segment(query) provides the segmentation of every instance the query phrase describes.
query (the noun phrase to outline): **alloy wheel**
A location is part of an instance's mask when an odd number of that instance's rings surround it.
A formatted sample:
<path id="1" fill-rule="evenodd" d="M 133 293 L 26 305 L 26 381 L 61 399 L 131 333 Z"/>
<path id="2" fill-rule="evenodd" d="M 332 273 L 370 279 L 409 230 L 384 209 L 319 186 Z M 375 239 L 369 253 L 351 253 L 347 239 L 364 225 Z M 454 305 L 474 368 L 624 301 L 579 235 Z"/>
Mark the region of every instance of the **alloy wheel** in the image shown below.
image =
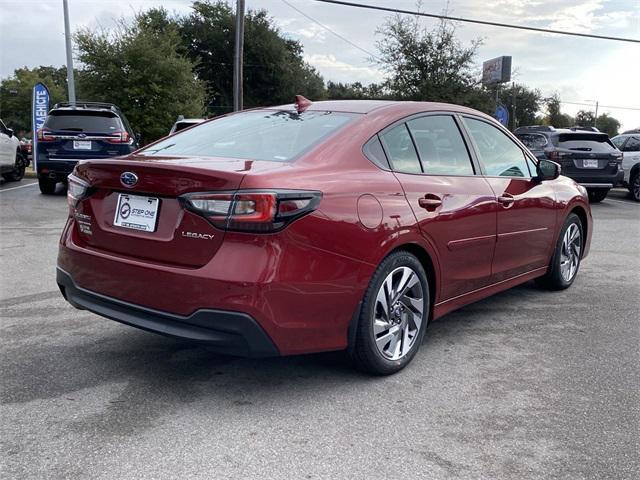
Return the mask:
<path id="1" fill-rule="evenodd" d="M 414 345 L 423 322 L 425 305 L 422 282 L 414 270 L 408 267 L 404 266 L 395 269 L 386 277 L 378 291 L 373 312 L 373 331 L 377 348 L 384 357 L 391 360 L 398 360 L 406 356 Z"/>
<path id="2" fill-rule="evenodd" d="M 565 282 L 570 282 L 577 272 L 580 260 L 581 248 L 582 245 L 580 227 L 575 223 L 571 223 L 564 234 L 560 258 L 560 272 Z"/>
<path id="3" fill-rule="evenodd" d="M 637 174 L 634 179 L 633 181 L 632 188 L 632 192 L 635 200 L 640 201 L 640 174 Z"/>

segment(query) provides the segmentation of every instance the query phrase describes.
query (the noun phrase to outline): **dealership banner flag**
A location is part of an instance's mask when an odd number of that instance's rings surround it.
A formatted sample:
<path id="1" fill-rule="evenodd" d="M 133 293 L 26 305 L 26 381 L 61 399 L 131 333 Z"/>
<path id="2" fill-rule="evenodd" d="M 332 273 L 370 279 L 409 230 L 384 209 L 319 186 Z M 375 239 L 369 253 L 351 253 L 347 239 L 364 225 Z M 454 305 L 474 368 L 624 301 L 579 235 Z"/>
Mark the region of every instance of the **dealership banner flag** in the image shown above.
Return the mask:
<path id="1" fill-rule="evenodd" d="M 33 166 L 35 171 L 37 168 L 37 131 L 43 127 L 49 108 L 49 92 L 46 86 L 42 83 L 38 83 L 33 87 L 32 98 L 32 146 Z"/>

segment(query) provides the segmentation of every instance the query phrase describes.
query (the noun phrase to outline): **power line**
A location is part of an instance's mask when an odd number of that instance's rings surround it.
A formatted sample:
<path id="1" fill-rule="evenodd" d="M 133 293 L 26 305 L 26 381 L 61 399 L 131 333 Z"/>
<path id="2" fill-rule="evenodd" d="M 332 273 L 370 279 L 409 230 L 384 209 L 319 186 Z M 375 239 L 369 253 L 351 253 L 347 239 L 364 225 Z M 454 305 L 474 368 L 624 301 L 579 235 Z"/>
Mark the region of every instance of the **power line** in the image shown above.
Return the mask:
<path id="1" fill-rule="evenodd" d="M 347 38 L 336 32 L 330 28 L 316 20 L 293 5 L 286 0 L 282 0 L 283 4 L 284 3 L 304 17 L 320 26 L 321 27 L 352 46 L 357 49 L 365 53 L 374 59 L 380 62 L 380 59 L 374 54 L 361 47 L 353 42 Z"/>
<path id="2" fill-rule="evenodd" d="M 605 105 L 599 104 L 599 108 L 603 108 L 618 109 L 623 110 L 640 111 L 640 108 L 632 107 L 625 107 L 619 106 Z M 578 102 L 560 101 L 561 104 L 575 105 L 580 106 L 586 106 L 593 107 L 596 105 L 593 103 Z"/>
<path id="3" fill-rule="evenodd" d="M 607 36 L 583 33 L 556 30 L 526 26 L 509 24 L 466 18 L 432 14 L 420 12 L 373 5 L 356 3 L 338 0 L 313 0 L 318 2 L 352 7 L 390 12 L 395 13 L 442 19 L 507 28 L 517 29 L 538 32 L 589 38 L 595 39 L 617 41 L 635 43 L 640 43 L 640 40 L 628 38 Z"/>

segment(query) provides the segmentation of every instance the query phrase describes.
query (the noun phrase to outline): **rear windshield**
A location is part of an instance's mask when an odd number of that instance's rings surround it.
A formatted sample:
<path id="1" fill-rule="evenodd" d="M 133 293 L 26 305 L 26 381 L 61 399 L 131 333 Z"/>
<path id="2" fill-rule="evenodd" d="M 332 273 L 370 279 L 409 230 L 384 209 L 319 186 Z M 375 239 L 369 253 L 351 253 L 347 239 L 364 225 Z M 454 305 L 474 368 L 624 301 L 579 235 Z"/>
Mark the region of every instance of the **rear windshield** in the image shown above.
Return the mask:
<path id="1" fill-rule="evenodd" d="M 540 134 L 516 134 L 517 138 L 528 148 L 531 150 L 539 150 L 545 147 L 548 142 L 545 136 Z"/>
<path id="2" fill-rule="evenodd" d="M 141 153 L 145 155 L 212 156 L 287 162 L 293 159 L 345 125 L 354 118 L 355 114 L 327 112 L 306 112 L 299 114 L 287 111 L 272 111 L 265 110 L 235 114 L 205 123 L 167 138 L 144 149 Z"/>
<path id="3" fill-rule="evenodd" d="M 586 151 L 596 153 L 604 153 L 616 150 L 606 134 L 597 134 L 579 133 L 575 134 L 561 134 L 558 136 L 557 147 L 565 149 L 579 151 Z"/>
<path id="4" fill-rule="evenodd" d="M 55 132 L 61 130 L 79 132 L 102 133 L 112 133 L 122 129 L 120 119 L 114 114 L 110 112 L 101 112 L 91 111 L 87 112 L 81 111 L 53 111 L 48 116 L 45 122 L 44 127 Z"/>

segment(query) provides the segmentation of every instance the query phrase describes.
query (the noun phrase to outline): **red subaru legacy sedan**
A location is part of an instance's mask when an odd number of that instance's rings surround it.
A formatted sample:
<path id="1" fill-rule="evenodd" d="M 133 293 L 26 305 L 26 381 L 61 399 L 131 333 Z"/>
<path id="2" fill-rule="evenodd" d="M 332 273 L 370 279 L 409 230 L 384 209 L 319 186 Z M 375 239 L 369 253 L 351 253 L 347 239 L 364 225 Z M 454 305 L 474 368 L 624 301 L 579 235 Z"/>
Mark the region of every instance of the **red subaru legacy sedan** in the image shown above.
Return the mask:
<path id="1" fill-rule="evenodd" d="M 310 102 L 300 97 L 295 104 L 246 111 L 217 118 L 159 141 L 123 158 L 80 162 L 69 179 L 69 217 L 60 242 L 57 281 L 65 298 L 74 306 L 149 331 L 207 343 L 221 353 L 251 356 L 287 355 L 346 349 L 357 366 L 375 374 L 392 374 L 408 364 L 420 348 L 428 323 L 455 309 L 532 279 L 552 290 L 570 287 L 590 246 L 592 219 L 585 189 L 559 174 L 558 164 L 534 157 L 516 138 L 493 119 L 472 109 L 448 104 L 410 102 L 346 101 Z"/>

